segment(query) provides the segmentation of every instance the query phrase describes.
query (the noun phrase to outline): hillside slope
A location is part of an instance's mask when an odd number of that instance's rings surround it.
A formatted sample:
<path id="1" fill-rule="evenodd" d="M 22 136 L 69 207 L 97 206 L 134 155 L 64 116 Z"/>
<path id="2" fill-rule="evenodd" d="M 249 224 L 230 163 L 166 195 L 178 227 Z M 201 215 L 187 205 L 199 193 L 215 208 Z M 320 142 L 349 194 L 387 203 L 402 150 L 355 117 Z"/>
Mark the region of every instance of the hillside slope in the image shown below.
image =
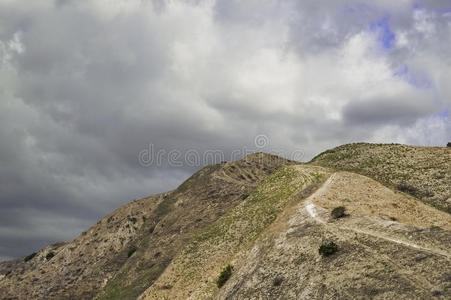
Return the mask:
<path id="1" fill-rule="evenodd" d="M 151 219 L 143 226 L 136 239 L 136 252 L 108 282 L 103 292 L 98 295 L 97 299 L 129 299 L 138 296 L 154 282 L 166 268 L 184 245 L 192 238 L 231 209 L 246 199 L 253 189 L 268 176 L 283 165 L 293 163 L 279 157 L 260 153 L 247 156 L 244 160 L 219 164 L 206 167 L 195 174 L 174 191 L 169 193 L 158 207 L 158 217 Z"/>
<path id="2" fill-rule="evenodd" d="M 143 295 L 142 299 L 205 299 L 217 292 L 215 280 L 220 269 L 235 258 L 246 254 L 263 231 L 288 207 L 294 202 L 298 202 L 304 195 L 301 191 L 311 190 L 324 176 L 327 171 L 321 168 L 307 166 L 301 169 L 289 165 L 277 171 L 255 189 L 245 201 L 241 203 L 208 227 L 191 241 L 152 286 Z"/>
<path id="3" fill-rule="evenodd" d="M 394 188 L 410 194 L 427 203 L 447 212 L 451 213 L 451 147 L 428 147 L 410 146 L 395 144 L 380 144 L 354 143 L 340 146 L 326 151 L 318 155 L 312 160 L 313 164 L 354 172 L 365 175 Z"/>
<path id="4" fill-rule="evenodd" d="M 451 292 L 450 248 L 451 244 L 450 234 L 451 220 L 450 215 L 438 211 L 408 197 L 392 199 L 397 203 L 418 209 L 406 210 L 402 207 L 393 210 L 393 214 L 399 216 L 408 212 L 414 223 L 418 225 L 416 220 L 423 220 L 422 227 L 388 220 L 383 212 L 372 210 L 373 201 L 361 203 L 363 197 L 376 200 L 380 192 L 393 193 L 376 182 L 366 179 L 367 184 L 363 186 L 356 186 L 352 184 L 340 185 L 344 176 L 356 176 L 355 180 L 359 182 L 363 179 L 357 175 L 339 173 L 330 177 L 323 186 L 307 199 L 298 203 L 295 209 L 278 219 L 255 244 L 244 259 L 233 262 L 236 270 L 228 282 L 218 293 L 215 298 L 220 299 L 449 299 Z M 360 208 L 350 208 L 348 216 L 338 219 L 331 218 L 331 210 L 320 206 L 330 201 Z M 326 241 L 334 241 L 338 247 L 338 251 L 331 256 L 323 257 L 318 253 L 319 246 Z"/>
<path id="5" fill-rule="evenodd" d="M 239 161 L 208 166 L 193 175 L 175 190 L 132 202 L 114 211 L 71 242 L 51 245 L 37 252 L 35 256 L 0 263 L 0 299 L 338 299 L 451 299 L 451 215 L 443 211 L 448 209 L 450 191 L 450 149 L 388 145 L 350 144 L 321 153 L 309 164 L 297 163 L 267 154 L 255 153 Z M 222 270 L 230 264 L 231 277 L 219 289 L 217 282 Z M 319 254 L 320 245 L 335 243 L 336 251 L 327 257 Z M 345 212 L 340 214 L 331 213 L 338 207 L 344 207 Z"/>
<path id="6" fill-rule="evenodd" d="M 164 195 L 156 195 L 151 197 L 132 202 L 118 209 L 84 232 L 72 242 L 47 247 L 37 252 L 36 256 L 27 261 L 23 258 L 16 260 L 14 265 L 7 262 L 1 263 L 7 275 L 0 281 L 0 299 L 40 299 L 87 298 L 92 297 L 103 284 L 106 279 L 116 272 L 127 258 L 127 253 L 138 229 L 142 226 L 146 218 L 151 218 L 155 209 L 163 199 Z M 54 253 L 53 257 L 47 260 L 46 256 L 50 253 Z"/>
<path id="7" fill-rule="evenodd" d="M 243 200 L 265 178 L 281 166 L 291 162 L 275 156 L 260 154 L 253 154 L 240 161 L 207 166 L 195 174 L 173 191 L 132 202 L 116 210 L 71 242 L 47 247 L 41 250 L 31 259 L 25 262 L 23 258 L 15 261 L 0 263 L 0 299 L 91 299 L 97 295 L 101 298 L 118 298 L 129 299 L 137 296 L 153 282 L 170 262 L 181 246 L 194 235 Z M 50 252 L 55 255 L 50 259 L 45 258 Z"/>
<path id="8" fill-rule="evenodd" d="M 282 168 L 266 180 L 252 193 L 248 199 L 210 226 L 182 250 L 156 282 L 142 295 L 141 299 L 343 299 L 393 299 L 445 299 L 451 295 L 450 275 L 451 216 L 426 205 L 407 195 L 393 191 L 375 181 L 360 175 L 344 172 L 333 173 L 327 169 L 306 165 L 299 165 Z M 318 247 L 325 241 L 331 240 L 338 244 L 338 252 L 328 258 L 318 254 Z M 220 290 L 216 285 L 216 280 L 225 265 L 233 265 L 233 275 Z M 337 205 L 345 205 L 348 209 L 348 216 L 336 220 L 330 217 L 331 209 Z M 330 177 L 318 190 L 314 190 L 326 177 Z M 395 204 L 387 209 L 382 209 L 390 204 Z"/>

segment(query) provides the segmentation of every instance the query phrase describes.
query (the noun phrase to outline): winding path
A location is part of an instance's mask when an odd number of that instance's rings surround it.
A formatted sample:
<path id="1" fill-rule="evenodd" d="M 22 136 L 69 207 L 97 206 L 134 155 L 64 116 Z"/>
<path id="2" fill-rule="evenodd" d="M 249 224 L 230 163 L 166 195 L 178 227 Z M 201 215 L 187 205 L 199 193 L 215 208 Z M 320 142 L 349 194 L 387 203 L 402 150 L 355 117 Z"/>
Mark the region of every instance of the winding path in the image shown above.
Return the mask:
<path id="1" fill-rule="evenodd" d="M 338 228 L 344 230 L 352 231 L 357 233 L 366 235 L 385 240 L 391 242 L 395 243 L 429 253 L 446 257 L 446 258 L 450 259 L 451 257 L 450 253 L 437 249 L 428 248 L 420 246 L 416 244 L 410 242 L 392 238 L 387 236 L 376 233 L 366 230 L 359 229 L 334 223 L 334 225 L 328 224 L 327 220 L 323 219 L 317 211 L 325 209 L 320 208 L 314 204 L 312 200 L 316 197 L 327 191 L 330 185 L 333 181 L 335 177 L 336 173 L 333 173 L 320 188 L 307 198 L 304 203 L 304 207 L 308 214 L 311 218 L 327 227 L 332 231 L 334 231 Z"/>

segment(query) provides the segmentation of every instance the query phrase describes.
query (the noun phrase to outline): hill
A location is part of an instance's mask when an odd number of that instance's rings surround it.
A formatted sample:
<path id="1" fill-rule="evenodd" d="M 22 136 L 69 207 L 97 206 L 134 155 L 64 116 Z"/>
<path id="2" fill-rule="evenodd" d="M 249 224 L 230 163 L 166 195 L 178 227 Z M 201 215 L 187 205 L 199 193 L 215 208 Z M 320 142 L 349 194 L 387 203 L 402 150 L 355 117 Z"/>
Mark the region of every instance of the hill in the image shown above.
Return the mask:
<path id="1" fill-rule="evenodd" d="M 305 165 L 284 167 L 261 184 L 247 200 L 216 222 L 200 235 L 190 242 L 159 278 L 143 295 L 141 299 L 364 299 L 372 298 L 389 299 L 428 299 L 451 295 L 450 273 L 448 268 L 451 255 L 449 251 L 450 242 L 451 217 L 406 195 L 397 193 L 366 177 L 346 172 L 335 172 L 327 169 Z M 216 284 L 220 271 L 227 265 L 233 266 L 233 274 L 223 287 L 219 289 Z M 318 251 L 321 245 L 330 241 L 338 246 L 337 253 L 323 258 Z M 337 206 L 346 206 L 348 216 L 337 219 L 331 218 L 331 210 Z M 264 222 L 271 216 L 271 212 L 277 212 L 273 222 Z"/>
<path id="2" fill-rule="evenodd" d="M 390 145 L 350 144 L 321 153 L 309 164 L 298 163 L 267 154 L 257 153 L 240 160 L 205 167 L 173 191 L 132 202 L 110 214 L 70 243 L 62 243 L 45 247 L 34 256 L 0 264 L 0 299 L 288 299 L 449 299 L 451 295 L 451 215 L 445 212 L 449 198 L 449 149 Z"/>
<path id="3" fill-rule="evenodd" d="M 428 147 L 410 146 L 395 144 L 380 144 L 354 143 L 340 146 L 326 151 L 313 158 L 311 162 L 318 165 L 355 172 L 372 178 L 393 188 L 409 194 L 437 208 L 451 213 L 451 147 Z"/>
<path id="4" fill-rule="evenodd" d="M 47 247 L 39 251 L 34 257 L 27 261 L 23 258 L 12 262 L 0 263 L 0 277 L 0 299 L 90 299 L 97 295 L 100 299 L 107 298 L 120 298 L 127 299 L 138 296 L 142 292 L 159 276 L 184 244 L 206 226 L 216 220 L 232 207 L 243 201 L 252 190 L 264 179 L 281 166 L 292 162 L 275 156 L 256 153 L 236 162 L 231 162 L 208 166 L 196 173 L 175 190 L 132 202 L 118 209 L 101 220 L 70 243 Z M 54 255 L 51 259 L 45 258 L 50 252 Z"/>

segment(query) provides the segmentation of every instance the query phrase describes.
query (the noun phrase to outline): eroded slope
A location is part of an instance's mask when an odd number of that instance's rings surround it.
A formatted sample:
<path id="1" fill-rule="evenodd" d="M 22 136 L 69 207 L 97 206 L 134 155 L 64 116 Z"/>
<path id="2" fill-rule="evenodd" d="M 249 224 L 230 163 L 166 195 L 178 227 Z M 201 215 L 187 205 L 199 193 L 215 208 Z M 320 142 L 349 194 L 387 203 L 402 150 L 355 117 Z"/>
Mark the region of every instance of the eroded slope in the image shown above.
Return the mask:
<path id="1" fill-rule="evenodd" d="M 151 285 L 161 274 L 184 245 L 207 226 L 222 216 L 230 209 L 241 203 L 258 184 L 278 168 L 291 162 L 278 157 L 261 153 L 257 153 L 248 156 L 243 160 L 208 166 L 195 174 L 174 191 L 167 194 L 157 208 L 158 215 L 147 222 L 140 231 L 137 236 L 135 245 L 136 251 L 107 284 L 103 292 L 98 295 L 98 299 L 132 299 L 138 296 Z"/>
<path id="2" fill-rule="evenodd" d="M 146 299 L 204 299 L 214 295 L 218 292 L 215 280 L 222 267 L 228 263 L 245 255 L 255 241 L 266 228 L 291 204 L 295 203 L 315 187 L 328 171 L 320 167 L 308 166 L 301 168 L 294 166 L 287 166 L 278 170 L 255 189 L 244 202 L 234 208 L 199 234 L 188 244 L 154 284 L 149 288 L 141 298 Z"/>
<path id="3" fill-rule="evenodd" d="M 416 226 L 388 220 L 385 211 L 373 206 L 371 199 L 377 200 L 382 197 L 379 192 L 387 188 L 372 180 L 348 173 L 338 173 L 332 177 L 316 192 L 304 201 L 299 202 L 295 210 L 284 214 L 266 230 L 243 259 L 234 261 L 235 272 L 216 297 L 218 299 L 395 299 L 448 299 L 451 295 L 451 271 L 449 267 L 451 260 L 451 234 L 450 230 L 451 218 L 448 214 L 426 206 L 421 203 L 412 203 L 413 199 L 399 194 L 397 198 L 389 198 L 384 201 L 396 201 L 400 204 L 399 211 L 395 208 L 392 213 L 402 219 L 401 215 L 407 213 L 406 222 L 416 224 Z M 318 247 L 325 241 L 334 241 L 338 246 L 338 252 L 329 257 L 321 257 L 318 252 Z M 329 209 L 324 208 L 319 205 L 331 208 L 335 205 L 346 205 L 350 208 L 347 217 L 336 219 L 331 218 Z M 346 185 L 340 185 L 343 178 L 348 180 Z M 416 209 L 417 205 L 424 209 Z"/>
<path id="4" fill-rule="evenodd" d="M 306 165 L 299 165 L 282 168 L 257 187 L 246 200 L 209 226 L 192 240 L 172 262 L 153 285 L 142 295 L 141 299 L 351 299 L 448 299 L 451 295 L 451 271 L 449 267 L 451 260 L 451 216 L 422 203 L 408 195 L 395 191 L 365 176 L 347 172 L 337 172 L 325 180 L 332 172 L 323 168 Z M 322 257 L 318 252 L 319 246 L 326 241 L 334 241 L 338 246 L 338 252 L 329 257 Z M 233 266 L 232 276 L 221 289 L 216 286 L 216 281 L 223 267 L 229 264 Z M 337 219 L 331 218 L 331 211 L 334 207 L 344 205 L 347 209 L 347 216 Z M 318 190 L 314 182 L 325 182 Z"/>
<path id="5" fill-rule="evenodd" d="M 132 202 L 120 208 L 100 221 L 73 241 L 66 244 L 58 244 L 47 247 L 38 252 L 35 257 L 25 262 L 23 258 L 10 262 L 5 262 L 0 265 L 0 299 L 91 299 L 97 295 L 101 298 L 129 299 L 137 296 L 143 291 L 161 274 L 177 252 L 192 236 L 242 201 L 266 177 L 281 166 L 291 162 L 274 156 L 259 153 L 251 155 L 240 161 L 219 164 L 206 167 L 195 174 L 174 191 Z M 45 257 L 51 252 L 55 255 L 51 259 Z"/>
<path id="6" fill-rule="evenodd" d="M 134 239 L 138 230 L 153 213 L 157 206 L 162 200 L 164 195 L 158 195 L 132 202 L 118 209 L 97 223 L 70 243 L 62 243 L 49 246 L 37 252 L 36 256 L 26 262 L 22 259 L 3 263 L 6 276 L 0 280 L 0 299 L 78 299 L 91 297 L 105 284 L 105 280 L 112 276 L 127 259 L 127 254 L 131 243 Z M 47 258 L 48 253 L 53 253 L 54 257 Z"/>

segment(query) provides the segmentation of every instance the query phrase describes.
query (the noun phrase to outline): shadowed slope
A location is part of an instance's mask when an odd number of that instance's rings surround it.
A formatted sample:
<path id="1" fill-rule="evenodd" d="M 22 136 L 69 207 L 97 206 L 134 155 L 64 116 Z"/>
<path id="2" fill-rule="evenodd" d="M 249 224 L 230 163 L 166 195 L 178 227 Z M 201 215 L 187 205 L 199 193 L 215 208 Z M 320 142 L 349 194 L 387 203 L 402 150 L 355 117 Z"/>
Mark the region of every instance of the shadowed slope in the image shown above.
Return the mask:
<path id="1" fill-rule="evenodd" d="M 26 262 L 22 259 L 18 260 L 19 266 L 10 266 L 8 275 L 0 281 L 0 299 L 71 299 L 89 298 L 104 284 L 106 279 L 116 272 L 127 258 L 127 253 L 131 242 L 135 239 L 136 233 L 143 225 L 145 220 L 151 216 L 158 205 L 162 200 L 164 195 L 156 195 L 151 197 L 132 202 L 116 210 L 101 220 L 70 243 L 65 243 L 57 247 L 49 246 L 39 251 L 36 256 Z M 45 257 L 50 251 L 56 255 L 49 260 Z M 1 264 L 7 267 L 8 261 Z"/>
<path id="2" fill-rule="evenodd" d="M 99 295 L 98 299 L 106 299 L 110 298 L 125 299 L 138 296 L 156 280 L 169 264 L 182 247 L 194 236 L 229 210 L 242 202 L 257 185 L 270 174 L 281 166 L 290 162 L 284 159 L 266 154 L 258 153 L 247 156 L 244 160 L 209 166 L 196 173 L 173 192 L 169 192 L 157 209 L 161 212 L 159 216 L 148 221 L 139 233 L 136 244 L 137 251 L 108 283 L 104 292 Z"/>
<path id="3" fill-rule="evenodd" d="M 174 191 L 132 202 L 116 210 L 71 242 L 47 247 L 37 253 L 34 258 L 24 263 L 24 259 L 0 263 L 0 299 L 69 299 L 92 298 L 100 292 L 100 296 L 129 299 L 137 296 L 153 282 L 170 262 L 180 247 L 196 233 L 242 201 L 259 182 L 288 161 L 278 157 L 261 153 L 251 155 L 240 161 L 207 166 L 195 174 Z M 45 257 L 50 251 L 56 255 L 48 261 Z"/>

